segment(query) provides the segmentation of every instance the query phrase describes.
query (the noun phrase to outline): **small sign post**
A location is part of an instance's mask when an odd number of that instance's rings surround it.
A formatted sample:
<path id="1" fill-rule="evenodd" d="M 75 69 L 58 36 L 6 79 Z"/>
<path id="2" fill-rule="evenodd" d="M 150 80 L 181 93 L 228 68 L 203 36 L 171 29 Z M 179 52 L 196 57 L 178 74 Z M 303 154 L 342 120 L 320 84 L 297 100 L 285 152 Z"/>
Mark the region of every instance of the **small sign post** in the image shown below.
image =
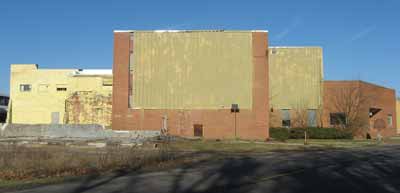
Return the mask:
<path id="1" fill-rule="evenodd" d="M 231 107 L 231 113 L 234 113 L 234 125 L 235 139 L 237 136 L 237 116 L 236 114 L 240 112 L 239 105 L 237 104 L 232 104 Z"/>

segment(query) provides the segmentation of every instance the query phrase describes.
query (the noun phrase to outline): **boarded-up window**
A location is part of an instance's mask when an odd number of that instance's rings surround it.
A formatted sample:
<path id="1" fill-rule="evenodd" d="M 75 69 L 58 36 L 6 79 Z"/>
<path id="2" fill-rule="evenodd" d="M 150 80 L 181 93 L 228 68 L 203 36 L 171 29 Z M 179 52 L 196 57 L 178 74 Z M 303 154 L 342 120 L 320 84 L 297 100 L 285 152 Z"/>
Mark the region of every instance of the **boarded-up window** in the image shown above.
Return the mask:
<path id="1" fill-rule="evenodd" d="M 317 127 L 317 114 L 316 110 L 308 110 L 308 117 L 307 115 L 308 122 L 308 126 L 311 127 Z"/>

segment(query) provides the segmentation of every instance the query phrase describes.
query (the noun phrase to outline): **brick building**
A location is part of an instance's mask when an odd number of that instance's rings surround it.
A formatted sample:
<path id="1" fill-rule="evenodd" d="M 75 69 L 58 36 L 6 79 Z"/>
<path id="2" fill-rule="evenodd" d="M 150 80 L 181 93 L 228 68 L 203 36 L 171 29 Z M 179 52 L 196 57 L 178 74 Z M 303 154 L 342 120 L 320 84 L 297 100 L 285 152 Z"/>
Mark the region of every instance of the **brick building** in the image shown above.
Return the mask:
<path id="1" fill-rule="evenodd" d="M 400 99 L 398 98 L 396 102 L 396 112 L 397 118 L 396 116 L 397 124 L 397 134 L 400 135 Z"/>
<path id="2" fill-rule="evenodd" d="M 114 58 L 113 71 L 114 75 L 112 128 L 118 130 L 158 130 L 163 129 L 172 135 L 187 136 L 202 136 L 206 138 L 225 138 L 264 139 L 268 138 L 268 111 L 269 107 L 268 94 L 268 62 L 267 55 L 268 43 L 266 31 L 225 31 L 114 31 Z M 238 112 L 231 112 L 233 107 L 238 107 Z"/>
<path id="3" fill-rule="evenodd" d="M 323 119 L 324 127 L 338 127 L 348 125 L 355 128 L 359 137 L 363 137 L 368 134 L 373 138 L 377 137 L 379 132 L 385 138 L 396 134 L 397 121 L 396 116 L 396 97 L 395 90 L 362 81 L 324 81 L 324 108 Z"/>

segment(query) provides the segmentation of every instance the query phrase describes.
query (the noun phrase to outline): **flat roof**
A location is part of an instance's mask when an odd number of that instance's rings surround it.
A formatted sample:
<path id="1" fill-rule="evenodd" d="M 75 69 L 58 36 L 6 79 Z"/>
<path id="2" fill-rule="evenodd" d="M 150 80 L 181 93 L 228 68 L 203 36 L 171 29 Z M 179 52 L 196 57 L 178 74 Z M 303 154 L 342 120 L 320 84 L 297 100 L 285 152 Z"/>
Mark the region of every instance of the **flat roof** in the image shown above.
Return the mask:
<path id="1" fill-rule="evenodd" d="M 368 84 L 374 86 L 383 88 L 392 90 L 396 90 L 394 88 L 383 86 L 378 84 L 365 81 L 361 80 L 324 80 L 324 82 L 330 83 L 341 82 L 345 82 L 349 83 L 354 82 L 352 83 L 357 82 L 365 84 Z"/>
<path id="2" fill-rule="evenodd" d="M 115 30 L 112 32 L 117 33 L 125 33 L 129 32 L 130 33 L 135 32 L 139 32 L 164 33 L 169 33 L 186 32 L 269 32 L 266 30 L 223 30 L 219 29 L 211 30 L 213 29 L 207 30 L 165 30 L 162 29 L 158 30 Z"/>
<path id="3" fill-rule="evenodd" d="M 322 48 L 322 46 L 269 46 L 269 48 Z"/>
<path id="4" fill-rule="evenodd" d="M 112 76 L 113 74 L 111 69 L 78 69 L 72 73 L 74 74 L 72 75 L 77 76 L 95 76 L 99 75 L 108 76 Z"/>

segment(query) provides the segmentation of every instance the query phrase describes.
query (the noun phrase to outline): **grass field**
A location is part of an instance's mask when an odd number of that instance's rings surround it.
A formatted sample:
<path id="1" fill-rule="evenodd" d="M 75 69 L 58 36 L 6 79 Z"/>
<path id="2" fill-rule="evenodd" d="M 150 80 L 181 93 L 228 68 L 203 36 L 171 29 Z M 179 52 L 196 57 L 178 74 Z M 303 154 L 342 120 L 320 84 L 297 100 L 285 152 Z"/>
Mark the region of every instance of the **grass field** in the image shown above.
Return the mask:
<path id="1" fill-rule="evenodd" d="M 224 140 L 220 141 L 212 140 L 185 140 L 174 142 L 170 144 L 171 149 L 178 151 L 187 151 L 210 152 L 217 152 L 240 153 L 258 153 L 276 151 L 282 151 L 305 150 L 319 148 L 353 148 L 371 146 L 379 145 L 385 143 L 379 143 L 373 140 L 331 140 L 307 139 L 307 145 L 304 145 L 304 140 L 296 139 L 292 139 L 284 142 L 274 141 L 267 142 L 255 141 L 233 140 Z M 397 141 L 400 145 L 400 140 Z M 395 142 L 394 139 L 390 141 Z"/>

